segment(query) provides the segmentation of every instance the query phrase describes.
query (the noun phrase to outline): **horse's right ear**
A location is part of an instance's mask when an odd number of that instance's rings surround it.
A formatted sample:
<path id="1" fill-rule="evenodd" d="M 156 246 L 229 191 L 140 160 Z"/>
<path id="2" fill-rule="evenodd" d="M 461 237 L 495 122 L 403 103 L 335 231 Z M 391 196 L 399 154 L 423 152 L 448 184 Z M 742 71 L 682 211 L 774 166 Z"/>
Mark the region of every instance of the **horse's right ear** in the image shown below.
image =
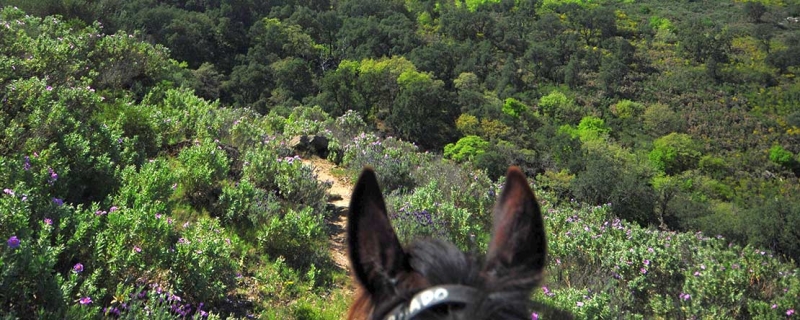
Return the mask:
<path id="1" fill-rule="evenodd" d="M 538 204 L 524 174 L 516 167 L 511 167 L 508 171 L 504 189 L 494 209 L 494 222 L 492 238 L 488 248 L 486 265 L 484 267 L 485 271 L 495 273 L 505 271 L 513 272 L 521 276 L 526 275 L 533 277 L 536 281 L 544 268 L 547 248 L 542 215 Z"/>
<path id="2" fill-rule="evenodd" d="M 384 201 L 374 171 L 370 168 L 365 168 L 356 184 L 352 195 L 348 217 L 347 230 L 350 264 L 355 276 L 372 297 L 377 297 L 394 292 L 392 280 L 400 273 L 406 270 L 408 265 L 405 253 L 390 223 Z"/>

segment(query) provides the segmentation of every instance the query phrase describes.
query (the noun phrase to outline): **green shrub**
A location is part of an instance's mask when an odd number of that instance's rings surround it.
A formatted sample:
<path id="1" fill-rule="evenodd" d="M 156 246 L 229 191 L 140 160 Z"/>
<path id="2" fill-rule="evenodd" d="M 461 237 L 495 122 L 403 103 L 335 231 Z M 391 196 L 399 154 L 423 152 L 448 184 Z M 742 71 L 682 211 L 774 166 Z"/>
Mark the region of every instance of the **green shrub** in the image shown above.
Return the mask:
<path id="1" fill-rule="evenodd" d="M 444 156 L 458 162 L 474 160 L 474 158 L 484 153 L 488 147 L 490 143 L 477 136 L 472 135 L 461 138 L 456 144 L 449 144 L 444 147 Z"/>
<path id="2" fill-rule="evenodd" d="M 261 225 L 268 222 L 272 216 L 278 215 L 282 209 L 282 205 L 279 200 L 275 192 L 268 192 L 264 189 L 256 188 L 250 181 L 243 180 L 234 185 L 225 185 L 220 196 L 220 206 L 224 212 L 221 213 L 224 222 L 233 224 L 241 227 L 244 229 L 255 226 Z"/>
<path id="3" fill-rule="evenodd" d="M 237 237 L 225 234 L 217 219 L 201 219 L 195 222 L 188 222 L 184 224 L 180 236 L 168 251 L 174 252 L 174 256 L 171 260 L 172 264 L 169 269 L 171 274 L 170 281 L 176 290 L 193 301 L 210 303 L 212 305 L 222 303 L 228 293 L 236 284 L 235 276 L 239 270 L 239 262 L 234 247 L 239 245 Z"/>
<path id="4" fill-rule="evenodd" d="M 344 146 L 343 165 L 347 167 L 353 177 L 357 176 L 365 166 L 373 167 L 377 173 L 379 183 L 387 193 L 398 189 L 410 189 L 415 186 L 411 174 L 416 167 L 429 160 L 432 155 L 425 153 L 419 153 L 416 145 L 393 138 L 381 139 L 375 135 L 363 133 L 353 139 L 353 141 Z"/>
<path id="5" fill-rule="evenodd" d="M 649 154 L 649 158 L 655 167 L 669 175 L 673 175 L 686 170 L 694 168 L 700 158 L 701 154 L 699 145 L 687 134 L 672 133 L 653 141 L 653 149 Z"/>
<path id="6" fill-rule="evenodd" d="M 280 157 L 277 153 L 281 151 L 265 146 L 248 150 L 244 157 L 243 174 L 243 179 L 249 181 L 253 186 L 262 190 L 276 191 L 277 195 L 287 203 L 299 208 L 301 206 L 310 206 L 317 212 L 325 212 L 325 194 L 330 185 L 318 181 L 312 167 L 304 165 L 297 156 Z"/>
<path id="7" fill-rule="evenodd" d="M 787 168 L 791 169 L 796 165 L 796 161 L 793 155 L 790 151 L 785 150 L 781 145 L 775 145 L 769 149 L 769 159 L 773 162 Z"/>
<path id="8" fill-rule="evenodd" d="M 197 205 L 207 205 L 214 201 L 210 192 L 228 175 L 229 167 L 229 160 L 224 151 L 218 148 L 217 144 L 210 141 L 201 141 L 181 151 L 178 157 L 178 161 L 182 164 L 176 173 L 180 182 L 178 186 L 183 195 L 189 199 L 192 204 Z"/>
<path id="9" fill-rule="evenodd" d="M 503 113 L 507 115 L 511 116 L 515 118 L 518 118 L 529 110 L 529 107 L 517 100 L 513 98 L 507 98 L 504 102 L 502 109 Z"/>
<path id="10" fill-rule="evenodd" d="M 269 222 L 261 227 L 258 232 L 258 246 L 272 258 L 282 257 L 293 267 L 302 270 L 307 270 L 315 265 L 318 267 L 329 263 L 328 259 L 327 240 L 324 222 L 321 215 L 308 207 L 301 210 L 289 210 L 283 217 L 273 216 Z"/>

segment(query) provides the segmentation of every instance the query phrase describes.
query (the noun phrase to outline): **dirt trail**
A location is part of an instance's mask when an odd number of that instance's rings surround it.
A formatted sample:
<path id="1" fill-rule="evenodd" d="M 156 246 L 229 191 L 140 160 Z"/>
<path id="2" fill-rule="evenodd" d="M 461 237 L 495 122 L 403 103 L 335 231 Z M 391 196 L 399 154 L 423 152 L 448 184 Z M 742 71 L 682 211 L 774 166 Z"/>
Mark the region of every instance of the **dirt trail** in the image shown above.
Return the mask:
<path id="1" fill-rule="evenodd" d="M 337 176 L 332 171 L 337 167 L 333 163 L 315 156 L 309 159 L 302 159 L 303 163 L 313 167 L 319 181 L 331 181 L 333 184 L 329 191 L 330 196 L 328 202 L 334 206 L 333 217 L 327 222 L 330 233 L 330 241 L 331 255 L 332 259 L 337 266 L 349 272 L 349 267 L 347 254 L 346 231 L 348 208 L 350 200 L 350 194 L 353 188 L 352 184 Z"/>

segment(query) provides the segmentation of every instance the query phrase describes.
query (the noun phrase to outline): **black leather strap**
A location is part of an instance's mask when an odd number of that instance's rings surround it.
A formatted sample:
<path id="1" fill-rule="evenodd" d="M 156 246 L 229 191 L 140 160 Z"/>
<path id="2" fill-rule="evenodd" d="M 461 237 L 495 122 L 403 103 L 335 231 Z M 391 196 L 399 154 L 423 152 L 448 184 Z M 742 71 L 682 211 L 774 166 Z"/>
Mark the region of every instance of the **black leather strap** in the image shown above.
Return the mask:
<path id="1" fill-rule="evenodd" d="M 392 309 L 384 318 L 386 320 L 409 320 L 426 310 L 434 306 L 451 303 L 471 304 L 481 296 L 480 291 L 471 287 L 460 285 L 441 285 L 428 288 L 416 294 L 409 302 L 401 304 Z"/>

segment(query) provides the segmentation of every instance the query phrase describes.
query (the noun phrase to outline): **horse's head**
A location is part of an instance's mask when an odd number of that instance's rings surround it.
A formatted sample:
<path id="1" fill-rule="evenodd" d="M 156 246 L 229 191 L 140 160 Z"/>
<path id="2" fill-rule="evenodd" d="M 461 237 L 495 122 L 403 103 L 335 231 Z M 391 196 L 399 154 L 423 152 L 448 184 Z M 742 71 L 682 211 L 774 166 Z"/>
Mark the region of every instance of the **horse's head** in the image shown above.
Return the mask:
<path id="1" fill-rule="evenodd" d="M 347 227 L 350 264 L 359 285 L 360 292 L 349 312 L 350 319 L 530 319 L 530 292 L 541 280 L 546 254 L 546 238 L 540 209 L 524 175 L 517 167 L 511 167 L 508 171 L 505 188 L 494 210 L 494 229 L 485 259 L 476 258 L 462 252 L 454 244 L 440 240 L 416 240 L 404 249 L 390 224 L 385 204 L 374 171 L 368 168 L 363 171 L 353 191 Z"/>

